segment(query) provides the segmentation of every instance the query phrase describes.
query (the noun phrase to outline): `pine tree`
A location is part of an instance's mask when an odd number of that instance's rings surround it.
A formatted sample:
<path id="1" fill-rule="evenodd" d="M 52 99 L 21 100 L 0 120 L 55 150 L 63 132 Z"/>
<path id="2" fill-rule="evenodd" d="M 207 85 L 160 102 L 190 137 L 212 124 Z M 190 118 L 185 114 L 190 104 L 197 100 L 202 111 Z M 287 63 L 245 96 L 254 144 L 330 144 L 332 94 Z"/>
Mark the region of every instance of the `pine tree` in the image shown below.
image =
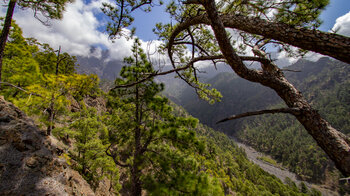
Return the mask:
<path id="1" fill-rule="evenodd" d="M 178 24 L 157 25 L 156 31 L 167 43 L 166 48 L 174 72 L 189 85 L 202 92 L 209 87 L 199 83 L 197 75 L 201 71 L 193 64 L 203 61 L 212 61 L 214 65 L 218 62 L 225 62 L 240 77 L 251 82 L 258 83 L 274 90 L 285 103 L 287 107 L 278 109 L 249 112 L 230 116 L 217 122 L 219 123 L 248 116 L 272 113 L 287 113 L 293 115 L 299 121 L 318 144 L 334 162 L 337 168 L 345 176 L 350 175 L 350 140 L 348 136 L 337 130 L 312 107 L 301 93 L 285 77 L 283 71 L 273 62 L 269 56 L 267 48 L 275 47 L 280 51 L 286 51 L 289 55 L 299 57 L 309 50 L 333 57 L 344 62 L 350 62 L 349 54 L 350 48 L 350 37 L 315 30 L 320 24 L 318 17 L 323 9 L 327 6 L 330 0 L 285 0 L 280 2 L 259 0 L 223 2 L 218 2 L 211 0 L 187 0 L 179 3 L 171 2 L 167 9 L 174 19 L 178 21 Z M 113 22 L 117 13 L 121 13 L 121 18 L 126 18 L 130 16 L 130 12 L 125 12 L 125 17 L 123 13 L 124 7 L 118 4 L 107 14 Z M 249 68 L 246 61 L 255 62 L 260 65 L 261 69 Z M 134 9 L 153 3 L 141 1 Z M 248 47 L 254 56 L 246 56 Z M 299 47 L 299 51 L 295 53 L 291 46 Z M 119 34 L 112 31 L 110 35 L 112 37 Z M 120 25 L 123 20 L 117 18 Z M 242 40 L 242 43 L 238 43 L 234 40 Z M 190 49 L 192 55 L 186 55 Z M 162 75 L 172 71 L 168 71 L 157 75 Z M 240 36 L 236 39 L 232 39 L 233 36 Z M 210 26 L 210 30 L 205 26 Z"/>
<path id="2" fill-rule="evenodd" d="M 127 169 L 129 176 L 128 181 L 130 185 L 131 195 L 137 196 L 141 195 L 143 189 L 147 190 L 150 194 L 161 195 L 191 194 L 200 195 L 204 195 L 211 194 L 213 190 L 217 190 L 216 194 L 220 195 L 222 192 L 221 188 L 215 180 L 200 171 L 200 167 L 195 158 L 196 154 L 201 153 L 204 149 L 204 144 L 198 140 L 193 129 L 197 125 L 197 120 L 192 118 L 175 117 L 171 114 L 172 109 L 167 103 L 167 99 L 157 95 L 163 88 L 163 84 L 158 84 L 152 80 L 140 83 L 137 83 L 154 72 L 152 66 L 147 60 L 147 58 L 140 46 L 140 41 L 136 39 L 132 49 L 133 56 L 125 58 L 124 62 L 130 66 L 123 66 L 120 75 L 122 77 L 116 80 L 117 85 L 125 85 L 133 83 L 137 84 L 127 88 L 122 88 L 110 92 L 110 95 L 115 96 L 108 101 L 111 107 L 115 108 L 113 118 L 110 119 L 110 136 L 111 146 L 107 149 L 107 154 L 112 157 L 116 165 Z M 212 191 L 208 191 L 211 187 Z"/>
<path id="3" fill-rule="evenodd" d="M 111 157 L 110 157 L 105 154 L 105 150 L 109 144 L 107 128 L 103 122 L 104 115 L 97 112 L 95 108 L 87 108 L 82 100 L 80 104 L 82 108 L 79 112 L 71 113 L 71 116 L 69 126 L 54 129 L 53 133 L 60 138 L 68 138 L 73 141 L 73 148 L 68 155 L 78 164 L 75 167 L 82 175 L 93 187 L 97 187 L 100 180 L 106 177 L 110 180 L 110 192 L 113 187 L 113 191 L 117 192 L 120 187 L 118 180 L 119 180 L 119 171 L 115 166 Z"/>

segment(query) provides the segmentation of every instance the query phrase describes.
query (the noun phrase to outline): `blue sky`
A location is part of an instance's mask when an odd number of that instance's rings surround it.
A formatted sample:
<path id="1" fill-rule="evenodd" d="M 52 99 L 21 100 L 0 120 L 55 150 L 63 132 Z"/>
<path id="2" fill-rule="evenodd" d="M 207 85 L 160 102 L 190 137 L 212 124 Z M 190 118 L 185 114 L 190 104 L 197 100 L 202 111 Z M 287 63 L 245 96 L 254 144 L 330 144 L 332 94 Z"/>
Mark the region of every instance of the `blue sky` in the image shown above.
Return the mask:
<path id="1" fill-rule="evenodd" d="M 136 35 L 140 37 L 145 40 L 157 39 L 157 36 L 153 34 L 152 30 L 156 23 L 160 22 L 165 23 L 170 21 L 169 16 L 165 11 L 166 7 L 165 5 L 162 6 L 154 7 L 151 13 L 147 13 L 139 11 L 134 14 L 135 18 L 135 22 L 132 26 L 137 28 Z M 323 22 L 319 30 L 326 31 L 331 30 L 334 25 L 337 18 L 344 15 L 350 11 L 350 0 L 331 0 L 329 5 L 327 7 L 322 13 L 320 17 Z"/>
<path id="2" fill-rule="evenodd" d="M 164 5 L 160 6 L 154 7 L 150 13 L 146 13 L 140 10 L 139 10 L 134 14 L 135 20 L 133 25 L 131 26 L 136 27 L 136 35 L 141 38 L 147 41 L 150 40 L 157 39 L 157 36 L 153 33 L 152 29 L 155 27 L 156 23 L 168 23 L 170 20 L 170 16 L 169 14 L 165 12 L 166 6 Z"/>
<path id="3" fill-rule="evenodd" d="M 100 9 L 102 2 L 113 2 L 113 0 L 75 0 L 75 2 L 67 6 L 62 20 L 55 20 L 51 21 L 52 26 L 46 27 L 33 17 L 33 12 L 28 9 L 26 10 L 17 9 L 15 13 L 14 18 L 23 30 L 24 36 L 29 37 L 33 37 L 43 43 L 48 43 L 54 48 L 61 46 L 63 50 L 73 55 L 88 56 L 92 55 L 98 57 L 100 56 L 102 50 L 107 48 L 110 52 L 110 58 L 119 60 L 131 54 L 130 49 L 132 44 L 132 40 L 127 40 L 124 38 L 118 39 L 113 43 L 108 39 L 108 35 L 104 31 L 104 27 L 107 22 Z M 135 19 L 133 26 L 137 28 L 136 35 L 141 38 L 144 48 L 152 41 L 153 46 L 161 43 L 160 41 L 156 41 L 157 37 L 153 34 L 152 30 L 157 22 L 163 22 L 165 23 L 170 21 L 169 15 L 165 11 L 165 5 L 153 8 L 151 13 L 145 13 L 141 11 L 137 11 L 134 15 Z M 350 36 L 350 0 L 331 0 L 330 4 L 320 17 L 325 23 L 321 26 L 321 30 L 327 31 L 333 27 L 341 27 L 339 33 L 345 35 Z M 90 54 L 90 46 L 96 46 L 98 47 L 94 54 Z M 0 9 L 0 16 L 5 16 L 5 9 Z"/>
<path id="4" fill-rule="evenodd" d="M 320 30 L 327 31 L 331 29 L 335 23 L 337 18 L 344 15 L 349 12 L 350 12 L 350 0 L 331 0 L 329 5 L 327 7 L 321 14 L 320 18 L 323 20 L 323 24 L 321 25 Z"/>

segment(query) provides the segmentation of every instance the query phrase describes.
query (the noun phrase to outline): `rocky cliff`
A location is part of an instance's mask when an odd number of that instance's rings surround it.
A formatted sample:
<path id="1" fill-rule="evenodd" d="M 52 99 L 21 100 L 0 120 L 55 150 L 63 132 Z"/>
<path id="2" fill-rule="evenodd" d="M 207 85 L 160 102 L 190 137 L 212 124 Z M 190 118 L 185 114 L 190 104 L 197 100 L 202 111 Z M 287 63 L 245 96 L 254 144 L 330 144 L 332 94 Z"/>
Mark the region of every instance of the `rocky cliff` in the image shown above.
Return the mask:
<path id="1" fill-rule="evenodd" d="M 40 130 L 35 126 L 34 122 L 30 119 L 21 111 L 12 104 L 6 101 L 0 95 L 0 195 L 90 195 L 95 195 L 88 184 L 77 171 L 71 169 L 66 160 L 61 155 L 62 151 L 55 145 L 54 138 L 45 135 L 45 132 Z"/>

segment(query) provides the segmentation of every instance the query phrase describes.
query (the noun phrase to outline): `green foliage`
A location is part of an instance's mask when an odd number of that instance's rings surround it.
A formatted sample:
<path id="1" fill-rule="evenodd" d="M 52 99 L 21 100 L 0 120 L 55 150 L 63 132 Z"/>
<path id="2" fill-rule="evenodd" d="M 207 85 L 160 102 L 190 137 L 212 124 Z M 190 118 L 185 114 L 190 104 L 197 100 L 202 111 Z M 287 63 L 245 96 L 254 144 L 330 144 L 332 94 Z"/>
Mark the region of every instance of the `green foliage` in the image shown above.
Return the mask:
<path id="1" fill-rule="evenodd" d="M 57 56 L 55 51 L 46 44 L 42 44 L 31 38 L 23 38 L 21 29 L 14 23 L 11 32 L 9 41 L 5 48 L 3 69 L 4 73 L 3 78 L 5 82 L 13 84 L 25 90 L 25 92 L 16 88 L 5 86 L 1 89 L 1 93 L 9 100 L 13 102 L 29 115 L 35 116 L 47 127 L 52 126 L 59 122 L 59 127 L 53 130 L 54 135 L 66 142 L 72 141 L 73 148 L 69 151 L 69 155 L 65 153 L 60 156 L 69 164 L 77 169 L 92 186 L 97 187 L 99 182 L 102 178 L 108 178 L 115 193 L 120 189 L 119 180 L 119 170 L 115 166 L 112 159 L 105 154 L 108 144 L 108 132 L 106 127 L 102 122 L 104 116 L 97 113 L 95 109 L 86 107 L 83 101 L 85 97 L 96 97 L 101 95 L 101 91 L 98 87 L 99 79 L 96 75 L 81 75 L 75 73 L 75 57 L 65 53 L 61 54 Z M 78 103 L 79 112 L 73 113 L 69 110 L 73 102 Z M 50 115 L 53 114 L 54 119 L 51 122 Z M 58 62 L 58 71 L 56 75 L 56 68 Z"/>
<path id="2" fill-rule="evenodd" d="M 283 22 L 289 24 L 297 26 L 306 26 L 319 27 L 321 23 L 321 22 L 318 18 L 322 10 L 324 10 L 327 5 L 329 4 L 329 0 L 290 0 L 282 4 L 278 11 L 275 15 L 278 20 Z"/>
<path id="3" fill-rule="evenodd" d="M 322 182 L 326 177 L 326 170 L 333 170 L 334 166 L 327 156 L 318 146 L 304 128 L 297 122 L 295 118 L 287 115 L 280 115 L 270 116 L 266 115 L 247 122 L 249 122 L 244 130 L 238 132 L 237 136 L 260 151 L 267 152 L 284 165 L 300 176 L 313 181 Z M 290 75 L 290 80 L 293 80 L 296 85 L 304 94 L 317 110 L 318 109 L 322 116 L 336 128 L 346 134 L 350 134 L 350 121 L 348 114 L 350 110 L 349 105 L 349 81 L 348 74 L 350 74 L 350 70 L 346 64 L 335 61 L 330 61 L 322 58 L 318 63 L 312 64 L 308 64 L 302 61 L 294 69 L 310 69 L 303 71 L 303 75 L 294 74 Z M 271 106 L 279 108 L 282 104 Z"/>
<path id="4" fill-rule="evenodd" d="M 150 12 L 152 7 L 158 5 L 162 5 L 164 1 L 158 0 L 160 1 L 144 0 L 116 0 L 114 4 L 104 2 L 101 9 L 110 20 L 107 25 L 106 29 L 109 34 L 110 38 L 114 39 L 120 36 L 132 37 L 136 29 L 131 29 L 131 35 L 127 32 L 123 32 L 123 28 L 126 28 L 130 26 L 134 20 L 133 15 L 132 17 L 132 12 L 138 9 L 140 9 L 145 12 Z"/>
<path id="5" fill-rule="evenodd" d="M 29 8 L 33 10 L 34 14 L 34 16 L 42 22 L 44 23 L 46 22 L 47 23 L 48 22 L 43 20 L 51 19 L 61 19 L 63 16 L 63 14 L 66 4 L 69 3 L 73 2 L 73 0 L 56 0 L 36 1 L 30 1 L 21 0 L 17 1 L 18 6 L 24 9 Z M 40 17 L 44 17 L 45 18 L 40 18 Z M 40 13 L 39 17 L 38 13 Z"/>
<path id="6" fill-rule="evenodd" d="M 60 155 L 59 158 L 64 159 L 65 159 L 67 164 L 70 165 L 72 165 L 71 159 L 67 153 L 64 153 Z"/>
<path id="7" fill-rule="evenodd" d="M 96 97 L 101 95 L 97 85 L 99 81 L 95 75 L 80 75 L 74 73 L 74 57 L 68 56 L 60 64 L 58 74 L 54 74 L 56 70 L 57 56 L 54 50 L 47 45 L 38 43 L 33 39 L 26 39 L 22 37 L 20 29 L 15 26 L 12 30 L 11 39 L 5 50 L 4 69 L 4 81 L 16 84 L 31 94 L 9 87 L 3 88 L 1 92 L 8 99 L 14 102 L 29 114 L 35 114 L 41 118 L 43 123 L 48 125 L 47 112 L 48 108 L 54 108 L 56 119 L 60 121 L 57 127 L 53 130 L 53 134 L 62 140 L 72 145 L 68 154 L 64 153 L 61 157 L 65 159 L 72 167 L 76 168 L 93 187 L 97 187 L 100 179 L 108 178 L 115 193 L 123 188 L 130 191 L 134 179 L 140 179 L 141 187 L 151 195 L 223 195 L 227 194 L 248 195 L 304 195 L 292 185 L 285 185 L 278 179 L 247 160 L 243 150 L 239 149 L 232 140 L 225 135 L 202 125 L 198 125 L 198 120 L 188 116 L 185 112 L 174 105 L 175 110 L 169 104 L 167 99 L 159 95 L 164 86 L 151 80 L 127 88 L 123 88 L 110 92 L 108 114 L 85 106 L 84 97 Z M 139 41 L 136 41 L 133 48 L 133 56 L 125 59 L 126 66 L 122 69 L 121 78 L 116 81 L 116 85 L 124 85 L 140 81 L 155 72 L 141 49 Z M 79 112 L 73 112 L 69 110 L 72 101 L 79 102 Z M 339 89 L 338 95 L 340 99 L 347 100 L 347 89 Z M 119 174 L 125 174 L 122 188 L 119 182 Z M 41 95 L 36 97 L 33 93 Z"/>
<path id="8" fill-rule="evenodd" d="M 115 108 L 114 112 L 119 112 L 112 115 L 110 122 L 110 139 L 112 146 L 109 152 L 119 166 L 126 167 L 129 173 L 129 182 L 132 190 L 138 187 L 135 182 L 141 181 L 142 189 L 146 190 L 152 195 L 176 195 L 180 194 L 207 195 L 211 193 L 215 195 L 221 195 L 222 191 L 218 182 L 210 176 L 203 172 L 199 172 L 200 166 L 194 157 L 195 154 L 201 153 L 204 149 L 203 144 L 196 138 L 195 133 L 192 129 L 196 126 L 197 120 L 192 118 L 176 117 L 171 114 L 171 108 L 167 103 L 167 99 L 157 95 L 163 88 L 163 84 L 158 84 L 151 80 L 137 84 L 131 87 L 110 92 L 115 97 L 110 99 L 109 104 Z M 136 39 L 133 48 L 133 56 L 124 59 L 129 66 L 123 67 L 120 74 L 122 78 L 116 80 L 117 85 L 122 85 L 137 82 L 142 78 L 153 72 L 152 65 L 147 61 L 146 56 L 140 47 L 140 42 Z M 120 96 L 119 100 L 116 96 Z"/>
<path id="9" fill-rule="evenodd" d="M 25 87 L 35 83 L 36 81 L 40 79 L 40 68 L 38 63 L 33 59 L 32 54 L 38 51 L 38 47 L 28 44 L 28 40 L 22 37 L 22 31 L 14 21 L 12 27 L 9 37 L 9 40 L 6 46 L 4 53 L 2 76 L 4 82 L 8 82 L 12 84 L 16 85 L 20 87 Z M 12 89 L 6 89 L 2 92 L 5 97 L 10 96 L 16 97 L 19 92 Z"/>
<path id="10" fill-rule="evenodd" d="M 38 43 L 34 38 L 23 38 L 21 29 L 14 23 L 13 23 L 8 42 L 4 51 L 3 68 L 3 81 L 17 86 L 27 91 L 26 92 L 9 86 L 4 86 L 1 91 L 5 98 L 13 102 L 29 115 L 38 115 L 41 122 L 46 126 L 54 125 L 49 118 L 52 113 L 55 119 L 61 115 L 66 114 L 73 97 L 76 101 L 80 101 L 87 96 L 97 96 L 100 92 L 98 85 L 99 80 L 97 76 L 93 75 L 85 75 L 75 74 L 75 67 L 76 59 L 65 52 L 58 57 L 53 49 L 46 44 Z M 59 62 L 58 71 L 58 75 L 55 74 L 57 62 Z"/>
<path id="11" fill-rule="evenodd" d="M 98 114 L 95 108 L 86 108 L 83 102 L 81 104 L 82 108 L 80 112 L 72 113 L 69 126 L 62 128 L 58 128 L 53 131 L 55 135 L 61 138 L 67 138 L 74 141 L 74 148 L 70 152 L 70 157 L 78 164 L 74 166 L 84 177 L 87 181 L 95 187 L 98 187 L 99 181 L 106 177 L 111 181 L 114 191 L 118 191 L 120 188 L 119 181 L 119 170 L 114 165 L 112 158 L 106 155 L 105 152 L 109 145 L 108 140 L 108 132 L 107 128 L 102 121 L 103 121 L 104 116 Z"/>
<path id="12" fill-rule="evenodd" d="M 214 128 L 235 136 L 247 143 L 253 146 L 256 150 L 264 152 L 270 155 L 276 160 L 289 169 L 307 180 L 311 180 L 320 183 L 325 179 L 326 170 L 333 170 L 334 166 L 327 156 L 318 146 L 313 139 L 294 117 L 287 115 L 264 115 L 260 117 L 251 117 L 216 125 L 215 122 L 233 114 L 238 114 L 250 111 L 260 110 L 268 108 L 280 108 L 285 106 L 276 95 L 273 91 L 242 79 L 230 73 L 221 73 L 216 76 L 206 81 L 223 93 L 223 97 L 222 101 L 211 106 L 197 99 L 195 94 L 188 88 L 180 95 L 175 99 L 190 113 L 204 123 Z M 349 134 L 350 126 L 348 115 L 350 110 L 349 105 L 349 77 L 350 71 L 347 64 L 323 58 L 316 62 L 302 60 L 287 69 L 296 70 L 301 70 L 301 72 L 286 72 L 286 76 L 303 94 L 308 100 L 332 126 L 346 134 Z"/>
<path id="13" fill-rule="evenodd" d="M 264 116 L 256 119 L 256 122 L 261 121 L 265 123 L 258 126 L 250 125 L 245 130 L 238 133 L 239 137 L 258 150 L 269 154 L 286 166 L 291 169 L 294 173 L 307 179 L 310 177 L 315 180 L 325 179 L 325 170 L 331 163 L 323 151 L 318 146 L 298 122 L 292 117 L 285 115 L 277 115 L 273 116 Z"/>
<path id="14" fill-rule="evenodd" d="M 317 27 L 322 23 L 318 18 L 322 10 L 329 4 L 329 0 L 285 0 L 277 2 L 273 1 L 257 0 L 243 1 L 222 1 L 220 5 L 224 13 L 232 13 L 232 12 L 246 15 L 250 14 L 251 15 L 253 14 L 257 16 L 264 17 L 268 17 L 269 12 L 274 12 L 273 17 L 274 20 L 286 23 L 291 25 L 298 26 Z"/>
<path id="15" fill-rule="evenodd" d="M 30 44 L 36 45 L 41 49 L 37 51 L 37 52 L 33 54 L 34 58 L 39 64 L 41 72 L 46 73 L 55 74 L 56 72 L 57 58 L 56 51 L 53 49 L 47 44 L 43 44 L 39 43 L 34 39 L 32 39 Z M 76 65 L 77 67 L 76 62 L 77 60 L 75 56 L 71 56 L 67 53 L 62 53 L 64 54 L 60 54 L 59 61 L 58 74 L 69 75 L 74 73 L 75 71 Z"/>
<path id="16" fill-rule="evenodd" d="M 266 156 L 264 156 L 256 158 L 258 159 L 271 164 L 275 166 L 277 166 L 277 162 L 274 160 Z"/>
<path id="17" fill-rule="evenodd" d="M 99 91 L 97 90 L 98 84 L 98 80 L 97 76 L 93 75 L 82 75 L 76 74 L 68 75 L 62 75 L 46 74 L 42 76 L 40 83 L 33 84 L 25 88 L 30 92 L 40 95 L 41 96 L 35 96 L 29 95 L 29 98 L 27 95 L 22 98 L 18 98 L 9 97 L 9 100 L 11 100 L 30 115 L 37 115 L 40 117 L 40 121 L 45 124 L 43 125 L 49 126 L 51 122 L 49 116 L 52 109 L 50 105 L 53 104 L 52 106 L 55 119 L 62 115 L 67 114 L 71 101 L 81 101 L 84 97 L 96 95 Z"/>
<path id="18" fill-rule="evenodd" d="M 293 188 L 290 184 L 285 185 L 277 178 L 267 173 L 257 166 L 248 161 L 244 151 L 235 144 L 233 140 L 226 135 L 201 124 L 196 129 L 197 134 L 205 143 L 206 149 L 204 153 L 195 157 L 201 166 L 201 169 L 221 182 L 225 194 L 232 194 L 233 191 L 238 195 L 272 195 L 276 194 L 281 195 L 303 195 L 298 188 Z M 175 114 L 182 116 L 188 116 L 188 114 L 180 107 L 174 104 L 173 105 Z"/>

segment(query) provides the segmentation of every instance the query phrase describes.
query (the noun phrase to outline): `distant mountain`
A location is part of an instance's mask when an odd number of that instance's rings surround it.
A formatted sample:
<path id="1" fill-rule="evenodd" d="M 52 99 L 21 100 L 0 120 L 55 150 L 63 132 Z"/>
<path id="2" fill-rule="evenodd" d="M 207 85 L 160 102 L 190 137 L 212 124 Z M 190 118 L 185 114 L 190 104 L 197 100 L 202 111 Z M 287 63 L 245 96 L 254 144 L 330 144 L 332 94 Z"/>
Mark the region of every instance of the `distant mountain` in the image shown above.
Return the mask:
<path id="1" fill-rule="evenodd" d="M 235 130 L 242 128 L 242 120 L 238 120 L 219 125 L 214 124 L 219 120 L 233 114 L 237 114 L 249 111 L 256 110 L 265 109 L 271 106 L 282 102 L 282 101 L 273 90 L 270 89 L 257 83 L 253 83 L 239 77 L 232 71 L 229 72 L 222 72 L 211 78 L 206 79 L 205 82 L 210 84 L 222 93 L 223 97 L 221 101 L 212 105 L 198 98 L 193 89 L 184 84 L 180 86 L 179 82 L 166 85 L 167 90 L 165 94 L 176 103 L 182 106 L 192 115 L 200 119 L 204 123 L 209 126 L 222 131 L 231 133 Z M 306 80 L 310 80 L 318 73 L 324 71 L 332 61 L 328 58 L 321 58 L 316 62 L 308 61 L 303 59 L 290 66 L 283 68 L 286 70 L 301 71 L 299 72 L 285 71 L 285 74 L 288 80 L 298 88 L 302 92 L 307 91 L 309 84 L 302 83 Z M 175 87 L 176 91 L 172 91 Z"/>
<path id="2" fill-rule="evenodd" d="M 101 51 L 98 55 L 97 53 L 93 47 L 92 47 L 88 56 L 77 56 L 77 62 L 79 65 L 77 68 L 77 72 L 83 74 L 94 74 L 98 75 L 101 79 L 106 80 L 114 81 L 119 74 L 120 71 L 123 65 L 122 61 L 120 60 L 111 60 L 110 55 L 108 50 L 105 50 Z"/>
<path id="3" fill-rule="evenodd" d="M 98 51 L 96 48 L 92 47 L 90 49 L 90 54 L 86 56 L 77 56 L 77 64 L 80 64 L 76 68 L 77 72 L 81 74 L 94 74 L 98 75 L 101 80 L 114 81 L 119 75 L 119 73 L 124 64 L 123 64 L 122 60 L 111 60 L 109 51 L 107 50 Z M 167 87 L 166 91 L 174 93 L 179 95 L 179 90 L 183 90 L 186 85 L 181 80 L 174 78 L 176 74 L 168 74 L 168 75 L 156 77 L 155 79 L 156 81 L 164 83 Z M 222 63 L 218 63 L 217 67 L 209 66 L 199 68 L 201 72 L 199 77 L 203 80 L 214 77 L 218 73 L 227 72 L 232 71 L 230 67 Z M 171 69 L 170 65 L 162 68 L 163 71 Z M 168 93 L 169 97 L 171 95 Z"/>

